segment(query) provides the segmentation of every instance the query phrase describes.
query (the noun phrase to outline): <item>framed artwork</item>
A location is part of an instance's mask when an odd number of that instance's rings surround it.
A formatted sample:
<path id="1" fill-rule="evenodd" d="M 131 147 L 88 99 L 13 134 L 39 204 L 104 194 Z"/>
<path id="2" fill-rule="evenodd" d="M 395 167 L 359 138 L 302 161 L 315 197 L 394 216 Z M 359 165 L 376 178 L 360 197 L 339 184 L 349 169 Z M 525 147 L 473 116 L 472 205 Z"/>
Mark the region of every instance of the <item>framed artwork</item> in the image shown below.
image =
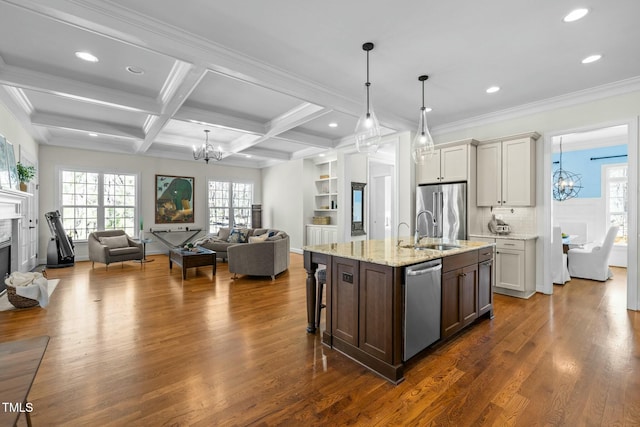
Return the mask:
<path id="1" fill-rule="evenodd" d="M 5 189 L 11 189 L 11 182 L 9 172 L 9 164 L 7 159 L 7 155 L 6 140 L 4 136 L 0 135 L 0 188 Z"/>
<path id="2" fill-rule="evenodd" d="M 156 184 L 155 195 L 155 222 L 159 224 L 194 223 L 194 177 L 188 177 L 161 175 L 156 175 L 155 184 Z"/>
<path id="3" fill-rule="evenodd" d="M 10 182 L 10 188 L 15 190 L 19 190 L 19 181 L 15 156 L 14 148 L 13 144 L 9 141 L 5 139 L 6 155 L 7 160 Z"/>

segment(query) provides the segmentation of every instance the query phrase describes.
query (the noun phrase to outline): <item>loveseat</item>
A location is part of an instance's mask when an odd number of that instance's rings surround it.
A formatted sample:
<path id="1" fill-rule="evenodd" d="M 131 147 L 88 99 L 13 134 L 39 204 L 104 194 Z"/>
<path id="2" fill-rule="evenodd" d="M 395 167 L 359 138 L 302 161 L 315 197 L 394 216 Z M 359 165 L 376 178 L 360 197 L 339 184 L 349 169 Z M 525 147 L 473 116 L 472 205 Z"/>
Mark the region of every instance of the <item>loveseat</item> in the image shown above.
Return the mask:
<path id="1" fill-rule="evenodd" d="M 92 268 L 96 262 L 105 263 L 107 270 L 110 263 L 134 260 L 143 260 L 143 248 L 142 244 L 131 239 L 127 235 L 123 230 L 105 230 L 103 231 L 96 231 L 89 234 L 88 241 L 88 246 L 89 258 L 92 262 Z"/>
<path id="2" fill-rule="evenodd" d="M 271 276 L 274 280 L 276 275 L 288 269 L 289 265 L 290 240 L 288 234 L 282 230 L 262 229 L 237 229 L 221 228 L 217 234 L 207 236 L 196 241 L 195 244 L 217 252 L 217 257 L 228 260 L 229 272 L 234 273 L 234 277 L 238 274 L 258 276 Z"/>

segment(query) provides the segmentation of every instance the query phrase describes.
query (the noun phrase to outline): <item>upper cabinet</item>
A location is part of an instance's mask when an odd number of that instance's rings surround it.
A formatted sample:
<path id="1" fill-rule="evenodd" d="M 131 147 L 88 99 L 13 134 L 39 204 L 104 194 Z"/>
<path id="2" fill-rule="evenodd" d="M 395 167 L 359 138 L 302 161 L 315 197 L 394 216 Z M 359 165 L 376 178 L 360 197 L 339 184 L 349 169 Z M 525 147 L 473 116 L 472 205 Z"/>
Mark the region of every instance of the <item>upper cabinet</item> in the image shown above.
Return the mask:
<path id="1" fill-rule="evenodd" d="M 541 136 L 535 132 L 496 140 L 486 141 L 480 143 L 477 148 L 477 206 L 535 206 L 535 141 Z"/>
<path id="2" fill-rule="evenodd" d="M 477 141 L 473 140 L 464 140 L 438 145 L 434 151 L 434 155 L 423 165 L 418 165 L 416 169 L 417 181 L 418 184 L 427 184 L 451 182 L 468 181 L 472 173 L 473 167 L 475 148 Z"/>

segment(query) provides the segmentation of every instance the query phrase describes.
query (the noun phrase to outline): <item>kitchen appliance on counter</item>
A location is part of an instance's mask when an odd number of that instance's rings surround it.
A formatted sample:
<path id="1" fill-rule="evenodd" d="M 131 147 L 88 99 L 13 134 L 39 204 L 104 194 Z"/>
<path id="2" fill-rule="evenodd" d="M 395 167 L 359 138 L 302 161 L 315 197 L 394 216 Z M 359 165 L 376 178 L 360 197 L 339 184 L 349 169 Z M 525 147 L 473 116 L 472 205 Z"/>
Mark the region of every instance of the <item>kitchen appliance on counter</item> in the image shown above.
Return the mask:
<path id="1" fill-rule="evenodd" d="M 405 290 L 404 294 L 405 304 L 403 361 L 408 360 L 422 350 L 440 339 L 441 333 L 441 271 L 442 267 L 441 258 L 423 263 L 410 266 L 405 269 Z"/>
<path id="2" fill-rule="evenodd" d="M 419 185 L 416 191 L 416 230 L 420 236 L 437 237 L 450 240 L 467 240 L 467 182 L 455 183 Z"/>
<path id="3" fill-rule="evenodd" d="M 492 215 L 492 219 L 488 224 L 488 228 L 491 233 L 499 235 L 508 235 L 511 231 L 510 226 L 500 219 L 497 219 L 495 215 Z"/>

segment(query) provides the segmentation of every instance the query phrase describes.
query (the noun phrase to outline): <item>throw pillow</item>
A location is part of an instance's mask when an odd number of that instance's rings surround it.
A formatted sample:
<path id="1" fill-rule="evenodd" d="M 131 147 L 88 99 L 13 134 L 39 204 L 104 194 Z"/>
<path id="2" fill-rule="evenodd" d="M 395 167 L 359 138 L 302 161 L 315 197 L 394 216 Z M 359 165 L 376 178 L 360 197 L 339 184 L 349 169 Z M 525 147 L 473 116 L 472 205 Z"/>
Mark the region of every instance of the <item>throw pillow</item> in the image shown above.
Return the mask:
<path id="1" fill-rule="evenodd" d="M 230 235 L 230 229 L 225 227 L 226 228 L 220 228 L 218 232 L 218 239 L 222 240 L 227 241 Z"/>
<path id="2" fill-rule="evenodd" d="M 227 241 L 230 243 L 247 243 L 247 240 L 249 232 L 248 229 L 233 229 L 231 232 Z"/>
<path id="3" fill-rule="evenodd" d="M 281 231 L 280 231 L 267 238 L 267 241 L 273 241 L 277 240 L 284 239 L 285 235 L 285 233 Z"/>
<path id="4" fill-rule="evenodd" d="M 103 237 L 99 238 L 100 243 L 106 246 L 110 249 L 123 248 L 129 246 L 128 239 L 126 235 L 117 235 L 119 236 Z"/>
<path id="5" fill-rule="evenodd" d="M 266 233 L 264 233 L 258 236 L 250 236 L 249 239 L 249 243 L 257 243 L 266 241 L 267 237 L 268 239 L 268 234 Z"/>

